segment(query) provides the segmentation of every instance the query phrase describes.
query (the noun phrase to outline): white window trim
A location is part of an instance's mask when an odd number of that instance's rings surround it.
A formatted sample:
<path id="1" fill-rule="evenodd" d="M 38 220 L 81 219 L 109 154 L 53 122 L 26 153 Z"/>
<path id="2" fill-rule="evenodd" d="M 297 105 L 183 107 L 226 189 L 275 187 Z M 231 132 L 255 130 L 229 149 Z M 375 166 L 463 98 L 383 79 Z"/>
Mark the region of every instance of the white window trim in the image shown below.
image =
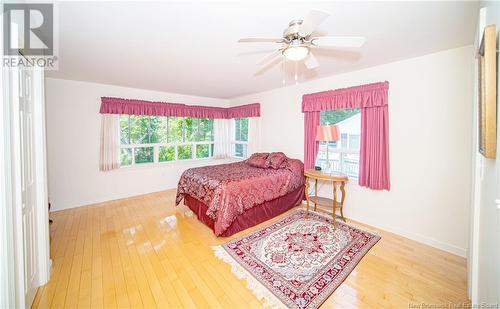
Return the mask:
<path id="1" fill-rule="evenodd" d="M 190 141 L 178 142 L 156 143 L 120 144 L 120 156 L 122 149 L 131 149 L 131 164 L 125 165 L 120 164 L 120 168 L 127 169 L 133 167 L 151 166 L 155 165 L 168 164 L 183 162 L 200 161 L 213 159 L 213 150 L 210 146 L 215 144 L 214 138 L 212 130 L 212 137 L 214 140 L 208 141 Z M 153 162 L 139 163 L 135 163 L 135 148 L 142 148 L 153 148 Z M 175 160 L 159 162 L 159 155 L 160 147 L 174 147 L 175 154 L 173 159 Z M 192 157 L 189 159 L 178 159 L 178 146 L 185 146 L 190 145 L 192 149 Z M 209 157 L 200 158 L 196 158 L 196 145 L 209 145 Z M 182 132 L 182 138 L 185 139 L 186 130 L 185 123 Z M 165 118 L 191 118 L 189 117 L 182 117 L 158 116 Z M 128 115 L 129 130 L 131 125 L 130 115 Z M 199 118 L 193 118 L 194 121 Z M 167 121 L 167 126 L 170 124 Z"/>
<path id="2" fill-rule="evenodd" d="M 124 165 L 117 169 L 118 172 L 122 171 L 126 171 L 138 169 L 142 169 L 157 168 L 166 167 L 174 165 L 179 165 L 197 166 L 204 162 L 211 162 L 216 161 L 214 158 L 210 157 L 209 158 L 189 159 L 174 161 L 168 161 L 156 163 L 142 163 L 131 165 Z"/>
<path id="3" fill-rule="evenodd" d="M 340 158 L 339 163 L 339 171 L 335 171 L 337 172 L 341 172 L 342 174 L 344 161 L 343 158 L 343 154 L 357 154 L 359 157 L 360 151 L 359 149 L 333 148 L 333 147 L 328 149 L 329 153 L 338 153 Z M 347 175 L 350 177 L 354 179 L 358 179 L 359 177 L 359 166 L 358 168 L 358 175 L 354 176 L 355 175 Z M 335 161 L 331 158 L 330 157 L 328 161 L 332 162 Z M 319 149 L 318 154 L 322 151 L 320 150 Z M 359 165 L 359 159 L 358 161 L 358 167 Z M 324 152 L 326 153 L 326 149 Z"/>
<path id="4" fill-rule="evenodd" d="M 235 139 L 236 127 L 236 119 L 240 119 L 247 118 L 248 120 L 248 117 L 239 117 L 241 118 L 236 118 L 232 119 L 231 126 L 231 158 L 238 159 L 244 159 L 248 158 L 248 141 L 243 141 L 237 140 Z M 235 147 L 237 144 L 246 145 L 247 147 L 247 156 L 236 156 L 235 153 Z M 247 135 L 248 137 L 248 133 L 247 131 Z"/>
<path id="5" fill-rule="evenodd" d="M 246 159 L 248 156 L 248 152 L 246 158 L 245 156 L 241 156 L 241 157 L 235 155 L 235 147 L 237 144 L 246 145 L 247 147 L 247 153 L 248 151 L 248 141 L 240 141 L 232 140 L 231 143 L 231 158 L 242 159 Z"/>
<path id="6" fill-rule="evenodd" d="M 215 141 L 202 141 L 198 142 L 188 142 L 166 143 L 157 143 L 135 144 L 121 144 L 120 149 L 132 149 L 132 161 L 130 165 L 121 165 L 120 168 L 127 168 L 135 166 L 151 165 L 156 164 L 164 164 L 168 163 L 181 162 L 198 161 L 203 160 L 212 159 L 213 155 L 211 146 L 209 149 L 209 157 L 201 158 L 196 158 L 196 145 L 213 145 Z M 142 148 L 153 148 L 153 162 L 143 163 L 135 163 L 135 148 Z M 160 147 L 174 147 L 175 154 L 173 159 L 175 160 L 159 162 L 159 153 Z M 192 159 L 178 159 L 178 146 L 185 146 L 190 144 L 192 148 Z"/>
<path id="7" fill-rule="evenodd" d="M 348 176 L 354 179 L 359 179 L 359 174 L 360 148 L 356 149 L 351 148 L 351 136 L 358 135 L 358 144 L 360 147 L 361 141 L 361 134 L 353 134 L 345 133 L 341 133 L 340 139 L 336 142 L 336 146 L 321 144 L 317 154 L 325 152 L 326 154 L 326 147 L 328 147 L 328 151 L 330 154 L 334 153 L 338 153 L 340 158 L 338 161 L 339 169 L 334 171 L 338 172 L 343 173 L 344 169 L 344 155 L 358 155 L 358 175 L 348 174 Z M 346 144 L 345 147 L 342 147 L 342 137 L 345 134 L 345 140 Z M 335 160 L 331 157 L 327 160 L 333 163 Z M 326 146 L 324 151 L 321 150 L 321 146 Z M 345 120 L 351 118 L 349 117 L 335 124 L 337 124 Z M 323 160 L 327 161 L 326 159 L 322 159 Z"/>
<path id="8" fill-rule="evenodd" d="M 332 153 L 340 153 L 355 154 L 359 154 L 360 152 L 360 150 L 345 148 L 329 148 L 329 152 Z"/>

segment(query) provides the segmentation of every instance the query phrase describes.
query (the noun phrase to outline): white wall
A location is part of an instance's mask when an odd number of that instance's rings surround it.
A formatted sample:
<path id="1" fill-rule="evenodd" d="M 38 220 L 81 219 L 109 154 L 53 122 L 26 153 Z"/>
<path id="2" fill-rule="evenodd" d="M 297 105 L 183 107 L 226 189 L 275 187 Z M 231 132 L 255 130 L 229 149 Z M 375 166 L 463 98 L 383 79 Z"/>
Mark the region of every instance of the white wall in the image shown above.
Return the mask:
<path id="1" fill-rule="evenodd" d="M 473 213 L 472 228 L 473 232 L 472 237 L 473 247 L 474 251 L 471 256 L 472 270 L 472 286 L 471 297 L 473 303 L 498 303 L 500 300 L 500 202 L 495 201 L 500 198 L 500 134 L 497 127 L 497 159 L 486 159 L 475 150 L 476 175 L 475 198 L 475 205 Z M 497 47 L 498 45 L 498 30 L 500 27 L 500 2 L 492 1 L 481 1 L 480 6 L 486 8 L 485 25 L 496 24 L 497 30 Z M 500 97 L 500 83 L 497 78 L 497 104 Z M 477 96 L 474 96 L 473 104 L 477 106 Z M 500 66 L 497 57 L 497 73 L 500 69 Z"/>
<path id="2" fill-rule="evenodd" d="M 373 191 L 351 183 L 347 186 L 346 216 L 355 220 L 379 227 L 460 255 L 465 257 L 468 240 L 468 226 L 471 188 L 472 122 L 472 94 L 473 74 L 472 47 L 468 46 L 392 63 L 273 90 L 232 99 L 231 106 L 247 102 L 261 102 L 262 151 L 282 151 L 292 157 L 303 159 L 303 115 L 301 111 L 301 102 L 303 94 L 387 80 L 390 84 L 389 93 L 389 110 L 391 191 Z M 331 194 L 331 189 L 324 185 L 323 194 Z"/>
<path id="3" fill-rule="evenodd" d="M 181 174 L 186 168 L 221 162 L 212 160 L 169 163 L 163 164 L 128 168 L 107 172 L 99 171 L 100 118 L 99 109 L 101 96 L 131 98 L 158 101 L 177 102 L 196 105 L 225 106 L 229 104 L 227 100 L 190 96 L 83 82 L 54 79 L 47 78 L 46 83 L 47 146 L 49 189 L 49 196 L 52 206 L 52 210 L 57 210 L 74 207 L 163 190 L 169 188 L 175 188 Z"/>
<path id="4" fill-rule="evenodd" d="M 305 83 L 228 100 L 204 98 L 82 82 L 52 79 L 46 81 L 48 167 L 49 181 L 49 196 L 54 210 L 84 205 L 176 187 L 178 179 L 183 170 L 192 166 L 221 163 L 216 161 L 188 162 L 139 167 L 108 172 L 98 171 L 100 118 L 99 109 L 101 96 L 112 96 L 218 106 L 237 105 L 250 102 L 261 102 L 262 149 L 268 151 L 282 151 L 292 157 L 303 159 L 303 115 L 300 110 L 302 94 L 386 80 L 390 81 L 389 98 L 391 177 L 391 191 L 372 191 L 352 183 L 348 185 L 345 213 L 347 217 L 465 256 L 467 248 L 472 163 L 472 94 L 473 74 L 472 47 L 468 46 Z M 331 188 L 323 185 L 323 194 L 331 194 Z"/>

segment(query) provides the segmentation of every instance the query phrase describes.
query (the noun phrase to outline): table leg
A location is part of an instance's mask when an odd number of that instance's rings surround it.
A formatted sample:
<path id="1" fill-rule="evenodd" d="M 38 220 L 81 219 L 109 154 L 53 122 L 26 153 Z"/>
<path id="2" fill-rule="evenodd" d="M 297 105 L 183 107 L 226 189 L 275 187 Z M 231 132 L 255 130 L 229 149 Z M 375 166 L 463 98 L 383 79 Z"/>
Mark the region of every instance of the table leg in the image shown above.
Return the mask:
<path id="1" fill-rule="evenodd" d="M 309 178 L 307 177 L 305 177 L 305 189 L 306 203 L 307 215 L 309 212 Z"/>
<path id="2" fill-rule="evenodd" d="M 341 189 L 342 195 L 340 209 L 341 217 L 344 222 L 346 222 L 346 218 L 344 217 L 343 210 L 346 195 L 345 190 L 345 181 L 341 182 L 340 191 Z"/>
<path id="3" fill-rule="evenodd" d="M 318 181 L 319 180 L 315 179 L 315 194 L 316 198 L 318 197 L 318 193 L 317 188 Z M 317 207 L 316 207 L 317 205 L 315 201 L 314 206 L 314 211 L 316 211 Z"/>
<path id="4" fill-rule="evenodd" d="M 337 186 L 335 180 L 333 183 L 333 217 L 333 225 L 335 229 L 336 223 L 336 216 L 337 198 Z"/>

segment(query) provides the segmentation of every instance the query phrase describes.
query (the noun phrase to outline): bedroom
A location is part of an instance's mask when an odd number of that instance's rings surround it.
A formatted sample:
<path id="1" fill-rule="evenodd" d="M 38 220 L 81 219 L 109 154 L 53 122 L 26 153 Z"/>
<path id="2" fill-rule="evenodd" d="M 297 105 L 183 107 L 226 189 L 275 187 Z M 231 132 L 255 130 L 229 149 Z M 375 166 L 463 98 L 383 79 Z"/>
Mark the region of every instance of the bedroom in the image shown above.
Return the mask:
<path id="1" fill-rule="evenodd" d="M 497 306 L 500 300 L 499 169 L 496 158 L 496 57 L 500 4 L 494 1 L 398 2 L 287 2 L 283 1 L 103 2 L 3 3 L 3 54 L 1 130 L 2 141 L 1 224 L 0 307 L 69 308 L 119 307 L 198 308 L 256 308 L 266 306 L 301 308 L 399 308 Z M 10 60 L 34 59 L 43 65 L 21 69 Z"/>

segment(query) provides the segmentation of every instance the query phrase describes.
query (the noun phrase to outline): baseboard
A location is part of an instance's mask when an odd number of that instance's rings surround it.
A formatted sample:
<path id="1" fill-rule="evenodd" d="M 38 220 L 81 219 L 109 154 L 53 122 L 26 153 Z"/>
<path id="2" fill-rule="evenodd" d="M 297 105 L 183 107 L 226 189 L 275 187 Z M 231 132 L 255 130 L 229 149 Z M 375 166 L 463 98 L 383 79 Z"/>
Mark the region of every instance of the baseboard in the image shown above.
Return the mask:
<path id="1" fill-rule="evenodd" d="M 164 188 L 166 189 L 152 191 L 150 192 L 142 192 L 137 194 L 133 194 L 112 198 L 102 199 L 98 199 L 86 201 L 78 204 L 70 205 L 66 205 L 62 207 L 58 207 L 53 205 L 59 205 L 51 202 L 51 208 L 50 213 L 70 209 L 89 206 L 105 203 L 110 202 L 117 201 L 130 198 L 162 192 L 173 190 L 176 190 L 176 188 Z"/>
<path id="2" fill-rule="evenodd" d="M 436 239 L 429 237 L 412 233 L 411 232 L 394 229 L 393 230 L 386 228 L 381 228 L 387 231 L 404 237 L 418 242 L 447 252 L 467 259 L 467 249 L 456 246 Z"/>
<path id="3" fill-rule="evenodd" d="M 358 222 L 369 227 L 372 227 L 404 237 L 409 239 L 432 247 L 467 259 L 467 249 L 456 246 L 433 238 L 426 236 L 417 234 L 407 231 L 396 229 L 390 227 L 377 225 L 372 223 L 367 223 L 363 220 L 358 219 L 354 217 L 348 217 L 348 219 Z M 301 204 L 305 206 L 305 201 Z"/>

